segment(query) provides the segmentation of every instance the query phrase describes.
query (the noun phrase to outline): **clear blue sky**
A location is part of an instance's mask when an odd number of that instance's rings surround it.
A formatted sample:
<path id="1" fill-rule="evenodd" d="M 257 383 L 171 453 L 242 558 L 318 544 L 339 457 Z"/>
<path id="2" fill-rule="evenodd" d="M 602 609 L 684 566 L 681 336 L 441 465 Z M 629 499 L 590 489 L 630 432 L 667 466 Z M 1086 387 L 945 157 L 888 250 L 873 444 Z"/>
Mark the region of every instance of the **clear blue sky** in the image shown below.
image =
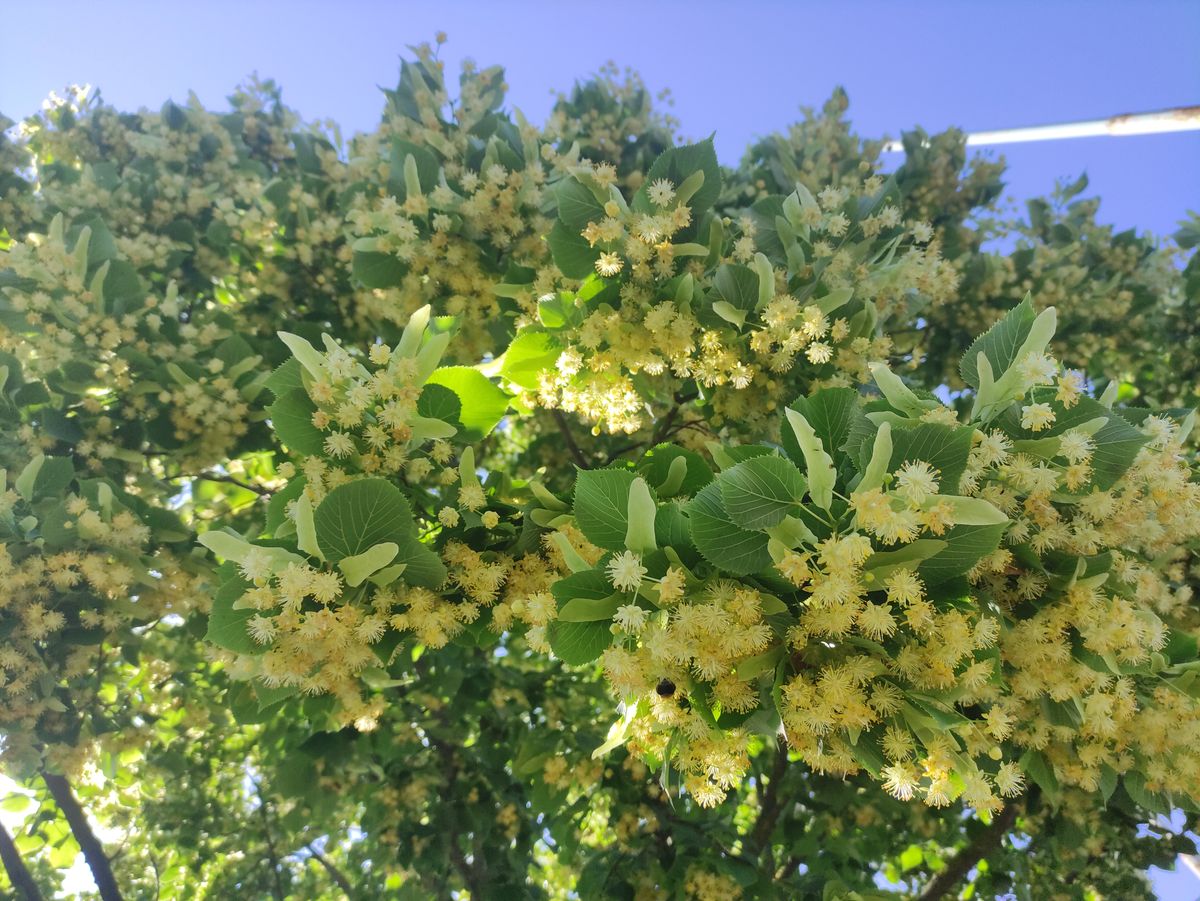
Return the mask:
<path id="1" fill-rule="evenodd" d="M 403 49 L 445 29 L 451 38 L 443 53 L 453 73 L 462 57 L 507 66 L 511 104 L 541 122 L 551 106 L 553 89 L 565 89 L 609 60 L 637 68 L 652 89 L 671 87 L 685 136 L 715 133 L 721 160 L 734 164 L 751 138 L 787 127 L 801 105 L 819 105 L 839 83 L 850 91 L 852 119 L 865 136 L 893 135 L 918 123 L 932 131 L 953 125 L 974 130 L 1078 120 L 1200 102 L 1200 4 L 1199 0 L 947 2 L 666 2 L 611 0 L 603 3 L 465 2 L 226 2 L 0 2 L 0 109 L 14 119 L 36 110 L 46 93 L 70 83 L 93 83 L 119 108 L 157 107 L 169 96 L 182 101 L 193 88 L 207 106 L 220 107 L 232 87 L 254 70 L 283 84 L 285 100 L 308 118 L 335 118 L 347 133 L 373 127 L 383 103 L 375 85 L 394 86 Z M 1085 139 L 1007 148 L 1010 194 L 1019 199 L 1047 192 L 1057 178 L 1087 171 L 1105 221 L 1169 234 L 1188 209 L 1200 209 L 1200 131 L 1181 135 Z M 1200 882 L 1185 872 L 1166 877 L 1161 897 L 1190 901 L 1200 896 Z"/>
<path id="2" fill-rule="evenodd" d="M 14 118 L 34 110 L 47 91 L 75 81 L 99 85 L 108 99 L 121 107 L 158 106 L 168 95 L 182 101 L 193 88 L 207 105 L 220 105 L 232 86 L 253 70 L 280 81 L 287 101 L 308 117 L 335 117 L 348 132 L 373 127 L 383 100 L 374 85 L 394 85 L 402 48 L 446 29 L 451 39 L 444 53 L 453 71 L 462 56 L 507 66 L 512 103 L 539 122 L 551 106 L 551 88 L 564 88 L 610 59 L 640 69 L 651 88 L 671 87 L 685 135 L 702 137 L 715 130 L 721 158 L 734 163 L 750 138 L 788 125 L 801 104 L 819 104 L 839 82 L 849 89 L 855 123 L 865 135 L 892 134 L 918 123 L 933 131 L 951 125 L 975 130 L 1073 120 L 1200 102 L 1200 2 L 1124 2 L 1044 0 L 933 2 L 609 2 L 588 4 L 472 2 L 239 2 L 155 3 L 58 0 L 44 3 L 0 1 L 0 109 Z M 1049 190 L 1056 177 L 1088 172 L 1106 221 L 1170 234 L 1187 209 L 1200 207 L 1200 131 L 1184 135 L 1084 139 L 1006 148 L 1012 194 L 1019 199 Z"/>

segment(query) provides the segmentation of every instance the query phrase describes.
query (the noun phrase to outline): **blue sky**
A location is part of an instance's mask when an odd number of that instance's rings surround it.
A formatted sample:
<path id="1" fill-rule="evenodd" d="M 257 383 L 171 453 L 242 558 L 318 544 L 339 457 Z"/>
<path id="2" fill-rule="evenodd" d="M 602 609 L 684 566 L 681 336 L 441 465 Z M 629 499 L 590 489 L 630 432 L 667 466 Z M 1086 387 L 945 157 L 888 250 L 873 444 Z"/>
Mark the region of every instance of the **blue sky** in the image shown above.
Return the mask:
<path id="1" fill-rule="evenodd" d="M 855 126 L 866 136 L 892 135 L 919 123 L 932 132 L 952 125 L 977 130 L 1077 120 L 1200 103 L 1200 4 L 1197 0 L 1124 2 L 1048 0 L 930 2 L 625 2 L 574 4 L 563 2 L 260 2 L 213 0 L 192 3 L 92 2 L 17 3 L 0 0 L 0 20 L 10 26 L 0 33 L 0 110 L 14 119 L 34 111 L 49 90 L 89 82 L 120 108 L 157 107 L 168 97 L 183 101 L 192 88 L 208 106 L 220 107 L 229 91 L 253 70 L 283 84 L 285 100 L 308 118 L 334 118 L 349 132 L 373 128 L 383 103 L 375 85 L 394 86 L 403 49 L 445 29 L 451 40 L 442 52 L 453 73 L 462 57 L 507 66 L 511 103 L 539 122 L 552 106 L 552 95 L 611 60 L 640 70 L 651 89 L 671 88 L 684 135 L 697 138 L 715 131 L 720 158 L 732 165 L 750 140 L 794 122 L 800 105 L 819 105 L 839 83 L 848 89 Z M 1009 194 L 1019 201 L 1050 190 L 1056 178 L 1088 173 L 1105 221 L 1169 235 L 1188 209 L 1200 209 L 1200 132 L 1173 135 L 1085 139 L 1003 148 L 1010 165 Z M 1158 879 L 1162 898 L 1194 901 L 1200 894 L 1200 881 L 1185 871 Z"/>
<path id="2" fill-rule="evenodd" d="M 894 134 L 917 123 L 933 131 L 951 125 L 977 130 L 1084 119 L 1200 102 L 1200 2 L 1035 0 L 935 2 L 631 2 L 612 0 L 604 4 L 461 2 L 207 2 L 189 4 L 58 0 L 48 5 L 0 2 L 5 21 L 23 23 L 0 37 L 0 109 L 14 118 L 34 110 L 47 91 L 75 81 L 95 84 L 119 107 L 157 106 L 168 96 L 182 101 L 193 88 L 208 105 L 220 105 L 232 86 L 253 70 L 280 81 L 287 101 L 308 117 L 334 117 L 349 131 L 372 128 L 383 100 L 374 85 L 394 85 L 402 49 L 444 28 L 451 37 L 444 54 L 453 70 L 463 56 L 507 66 L 511 102 L 539 122 L 552 104 L 551 89 L 567 87 L 610 59 L 640 69 L 651 88 L 671 87 L 686 136 L 715 133 L 720 157 L 733 164 L 751 138 L 787 126 L 802 104 L 819 104 L 838 83 L 848 87 L 854 121 L 864 135 Z M 1056 178 L 1088 171 L 1104 220 L 1169 235 L 1188 208 L 1200 208 L 1200 132 L 1179 135 L 1084 139 L 1008 147 L 1010 193 L 1019 200 L 1049 190 Z"/>

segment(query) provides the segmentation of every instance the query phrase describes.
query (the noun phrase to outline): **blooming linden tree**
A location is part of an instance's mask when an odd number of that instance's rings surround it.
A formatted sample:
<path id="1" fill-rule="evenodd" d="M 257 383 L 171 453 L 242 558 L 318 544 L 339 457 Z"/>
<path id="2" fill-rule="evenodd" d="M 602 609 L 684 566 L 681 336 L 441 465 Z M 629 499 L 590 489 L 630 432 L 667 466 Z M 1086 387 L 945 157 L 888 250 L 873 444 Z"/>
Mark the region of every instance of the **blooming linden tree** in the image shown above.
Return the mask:
<path id="1" fill-rule="evenodd" d="M 334 124 L 302 122 L 269 81 L 249 84 L 218 114 L 195 101 L 125 114 L 78 88 L 0 135 L 0 770 L 10 780 L 0 844 L 9 897 L 52 898 L 81 851 L 102 898 L 691 898 L 1150 898 L 1144 869 L 1194 849 L 1178 827 L 1200 813 L 1200 622 L 1195 601 L 1200 493 L 1195 467 L 1200 227 L 1191 222 L 1170 242 L 1102 226 L 1082 178 L 1018 213 L 997 205 L 1004 165 L 966 157 L 961 133 L 905 135 L 906 162 L 891 176 L 878 171 L 880 146 L 849 131 L 844 93 L 723 169 L 710 141 L 683 142 L 636 77 L 609 69 L 562 95 L 541 127 L 506 108 L 503 70 L 467 65 L 452 91 L 435 49 L 423 44 L 404 63 L 377 130 L 345 140 Z"/>

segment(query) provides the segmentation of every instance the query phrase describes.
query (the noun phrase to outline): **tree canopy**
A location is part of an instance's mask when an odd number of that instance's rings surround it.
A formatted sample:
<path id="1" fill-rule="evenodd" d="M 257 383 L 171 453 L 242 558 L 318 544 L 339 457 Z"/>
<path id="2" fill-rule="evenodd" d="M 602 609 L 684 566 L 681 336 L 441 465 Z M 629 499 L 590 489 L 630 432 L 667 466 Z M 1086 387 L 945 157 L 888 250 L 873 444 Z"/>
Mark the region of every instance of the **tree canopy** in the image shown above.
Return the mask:
<path id="1" fill-rule="evenodd" d="M 1196 849 L 1160 818 L 1200 813 L 1200 619 L 1193 596 L 1200 511 L 1191 411 L 1199 391 L 1200 220 L 1168 239 L 1102 225 L 1084 176 L 1015 212 L 1001 205 L 1004 163 L 966 154 L 962 133 L 906 133 L 903 165 L 881 172 L 881 143 L 853 133 L 842 91 L 788 130 L 753 144 L 735 169 L 719 165 L 711 140 L 684 142 L 637 77 L 611 69 L 561 95 L 543 126 L 506 107 L 503 69 L 466 66 L 452 88 L 434 46 L 420 45 L 404 60 L 376 131 L 344 139 L 334 124 L 302 121 L 270 81 L 239 88 L 223 113 L 169 101 L 158 111 L 123 112 L 78 89 L 0 134 L 0 766 L 19 787 L 0 806 L 24 819 L 0 837 L 9 897 L 52 897 L 81 849 L 103 898 L 693 898 L 1151 898 L 1143 870 Z"/>

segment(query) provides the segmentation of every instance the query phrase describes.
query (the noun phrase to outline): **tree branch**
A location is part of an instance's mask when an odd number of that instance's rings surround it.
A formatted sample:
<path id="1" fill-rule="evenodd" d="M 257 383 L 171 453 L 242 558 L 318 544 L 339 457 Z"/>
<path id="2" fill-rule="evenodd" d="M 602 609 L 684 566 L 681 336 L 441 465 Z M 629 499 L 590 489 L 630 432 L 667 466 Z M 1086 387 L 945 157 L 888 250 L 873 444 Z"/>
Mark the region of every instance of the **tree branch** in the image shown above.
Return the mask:
<path id="1" fill-rule="evenodd" d="M 269 816 L 267 812 L 267 803 L 259 783 L 254 780 L 255 790 L 259 800 L 259 811 L 263 820 L 264 828 L 264 834 L 271 865 L 274 895 L 277 901 L 284 901 L 285 895 L 281 878 L 279 856 L 274 843 Z"/>
<path id="2" fill-rule="evenodd" d="M 112 871 L 110 861 L 64 776 L 43 770 L 41 775 L 50 793 L 63 813 L 91 871 L 102 901 L 123 901 L 121 892 Z"/>
<path id="3" fill-rule="evenodd" d="M 347 878 L 337 866 L 313 843 L 309 843 L 306 848 L 311 854 L 326 870 L 332 879 L 345 894 L 349 898 L 353 897 L 353 889 Z"/>
<path id="4" fill-rule="evenodd" d="M 649 440 L 649 448 L 655 447 L 663 441 L 667 436 L 669 431 L 680 411 L 680 403 L 676 401 L 664 418 L 658 422 Z"/>
<path id="5" fill-rule="evenodd" d="M 946 897 L 980 860 L 984 858 L 990 853 L 1000 847 L 1005 835 L 1014 825 L 1017 815 L 1016 803 L 1011 803 L 993 816 L 991 824 L 949 862 L 945 869 L 934 877 L 919 896 L 919 901 L 933 901 Z"/>
<path id="6" fill-rule="evenodd" d="M 551 413 L 563 437 L 566 446 L 573 459 L 580 469 L 590 469 L 587 459 L 579 447 L 570 431 L 568 422 L 562 411 L 555 409 Z"/>
<path id="7" fill-rule="evenodd" d="M 759 815 L 755 823 L 751 836 L 753 847 L 760 853 L 765 849 L 769 849 L 771 834 L 783 810 L 783 806 L 780 788 L 788 763 L 788 754 L 786 742 L 779 737 L 771 772 L 766 786 L 761 795 L 762 799 Z M 772 855 L 768 854 L 770 869 L 774 870 Z"/>
<path id="8" fill-rule="evenodd" d="M 192 479 L 220 483 L 226 483 L 255 493 L 262 497 L 268 497 L 274 494 L 272 490 L 236 478 L 232 476 L 208 472 L 204 472 L 194 475 L 182 475 L 174 478 L 181 479 Z"/>
<path id="9" fill-rule="evenodd" d="M 465 852 L 459 842 L 461 828 L 458 817 L 458 811 L 454 801 L 459 772 L 457 757 L 453 748 L 441 739 L 429 735 L 430 744 L 441 755 L 443 775 L 447 785 L 448 800 L 446 804 L 450 843 L 449 854 L 452 865 L 457 869 L 472 898 L 485 898 L 482 884 L 478 870 L 479 858 L 475 857 L 475 866 L 467 861 Z M 444 709 L 438 718 L 445 722 Z"/>
<path id="10" fill-rule="evenodd" d="M 26 901 L 43 901 L 43 897 L 32 876 L 26 867 L 12 838 L 2 824 L 0 824 L 0 856 L 13 888 L 21 894 Z"/>

